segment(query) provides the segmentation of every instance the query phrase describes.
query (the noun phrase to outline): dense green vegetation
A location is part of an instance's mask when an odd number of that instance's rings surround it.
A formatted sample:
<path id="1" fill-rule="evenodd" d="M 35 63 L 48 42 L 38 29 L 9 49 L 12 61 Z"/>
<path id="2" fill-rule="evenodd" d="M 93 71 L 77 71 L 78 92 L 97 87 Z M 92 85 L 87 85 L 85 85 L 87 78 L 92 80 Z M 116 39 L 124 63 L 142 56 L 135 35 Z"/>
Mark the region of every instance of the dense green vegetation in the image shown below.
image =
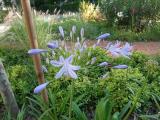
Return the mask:
<path id="1" fill-rule="evenodd" d="M 131 102 L 131 106 L 129 108 L 133 108 L 132 113 L 136 113 L 139 117 L 142 114 L 157 114 L 159 110 L 159 104 L 160 90 L 158 84 L 160 80 L 160 67 L 158 62 L 158 58 L 153 58 L 137 52 L 133 53 L 131 59 L 123 58 L 112 58 L 106 55 L 106 51 L 102 49 L 97 47 L 96 49 L 88 48 L 78 61 L 75 63 L 83 68 L 78 71 L 78 79 L 73 81 L 74 87 L 74 93 L 73 100 L 80 108 L 89 118 L 94 116 L 88 116 L 89 114 L 94 113 L 96 105 L 100 99 L 105 97 L 107 93 L 110 95 L 110 99 L 114 102 L 113 111 L 121 111 L 124 106 L 129 102 Z M 13 89 L 19 106 L 25 105 L 25 113 L 23 117 L 31 116 L 36 119 L 41 118 L 46 120 L 50 120 L 50 117 L 55 115 L 61 117 L 66 116 L 68 114 L 67 110 L 69 106 L 67 101 L 69 100 L 70 84 L 71 80 L 62 78 L 58 80 L 54 79 L 54 75 L 58 70 L 47 64 L 48 73 L 45 73 L 45 79 L 49 81 L 53 81 L 49 86 L 50 104 L 46 106 L 40 98 L 41 97 L 33 95 L 33 89 L 36 85 L 36 80 L 34 72 L 33 65 L 31 58 L 26 54 L 27 50 L 4 49 L 4 48 L 0 50 L 0 55 L 3 60 L 6 69 Z M 103 61 L 106 61 L 115 65 L 120 64 L 126 64 L 130 67 L 125 70 L 112 69 L 103 67 L 96 66 Z M 92 65 L 86 65 L 86 62 L 91 60 L 93 56 L 97 58 L 97 62 Z M 109 77 L 102 78 L 105 73 Z M 54 110 L 50 109 L 49 105 L 53 107 L 54 104 Z M 92 51 L 89 57 L 87 51 Z M 151 110 L 153 108 L 153 111 L 149 113 L 146 112 Z M 76 117 L 76 114 L 73 115 Z M 39 106 L 41 109 L 40 111 Z"/>

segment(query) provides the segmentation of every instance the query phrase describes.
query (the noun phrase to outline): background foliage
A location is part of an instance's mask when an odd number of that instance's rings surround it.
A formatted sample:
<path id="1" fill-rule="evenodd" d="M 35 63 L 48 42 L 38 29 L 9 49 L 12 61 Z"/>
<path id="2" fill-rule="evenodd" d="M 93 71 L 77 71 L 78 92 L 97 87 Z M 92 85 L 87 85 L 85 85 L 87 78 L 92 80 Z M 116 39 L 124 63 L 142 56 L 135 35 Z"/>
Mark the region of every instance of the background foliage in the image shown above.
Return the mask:
<path id="1" fill-rule="evenodd" d="M 130 0 L 126 1 L 127 0 L 119 0 L 121 1 L 113 0 L 101 0 L 101 8 L 107 19 L 109 25 L 113 26 L 115 24 L 119 24 L 117 25 L 129 27 L 131 28 L 131 30 L 139 31 L 138 32 L 143 30 L 148 24 L 151 20 L 154 23 L 156 21 L 160 11 L 160 5 L 159 7 L 160 1 L 158 0 L 133 0 L 135 1 Z M 118 15 L 118 14 L 122 14 L 123 15 Z"/>

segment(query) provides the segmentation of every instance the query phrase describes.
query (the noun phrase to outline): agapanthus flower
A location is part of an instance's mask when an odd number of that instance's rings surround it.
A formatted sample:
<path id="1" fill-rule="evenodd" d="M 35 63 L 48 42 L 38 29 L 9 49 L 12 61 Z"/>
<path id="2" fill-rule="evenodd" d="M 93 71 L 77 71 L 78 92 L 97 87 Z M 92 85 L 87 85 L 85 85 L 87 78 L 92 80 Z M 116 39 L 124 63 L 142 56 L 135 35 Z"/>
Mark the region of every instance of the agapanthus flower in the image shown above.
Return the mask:
<path id="1" fill-rule="evenodd" d="M 102 39 L 98 39 L 96 43 L 93 45 L 93 49 L 97 48 L 95 47 L 98 46 L 101 40 Z"/>
<path id="2" fill-rule="evenodd" d="M 83 52 L 87 47 L 86 43 L 84 41 L 82 44 L 78 41 L 80 40 L 78 38 L 77 41 L 75 44 L 75 50 L 80 50 L 78 51 Z"/>
<path id="3" fill-rule="evenodd" d="M 126 65 L 116 65 L 118 66 L 114 66 L 111 68 L 120 69 L 125 69 L 129 67 Z"/>
<path id="4" fill-rule="evenodd" d="M 104 34 L 103 34 L 96 38 L 97 40 L 100 39 L 104 39 L 109 37 L 110 35 L 110 33 L 106 33 Z"/>
<path id="5" fill-rule="evenodd" d="M 129 56 L 133 53 L 131 52 L 133 48 L 133 46 L 132 46 L 128 43 L 126 43 L 120 50 L 120 54 L 125 57 L 129 58 Z"/>
<path id="6" fill-rule="evenodd" d="M 34 93 L 37 94 L 39 93 L 46 88 L 46 86 L 50 83 L 48 82 L 41 84 L 34 89 Z"/>
<path id="7" fill-rule="evenodd" d="M 59 31 L 62 37 L 64 38 L 64 31 L 62 27 L 63 26 L 59 26 Z"/>
<path id="8" fill-rule="evenodd" d="M 81 48 L 81 44 L 79 40 L 79 37 L 77 37 L 77 42 L 75 44 L 75 48 L 76 50 Z"/>
<path id="9" fill-rule="evenodd" d="M 69 76 L 74 79 L 77 79 L 78 78 L 75 72 L 73 71 L 81 69 L 80 68 L 80 66 L 76 66 L 72 65 L 71 64 L 73 60 L 73 55 L 71 55 L 71 56 L 65 59 L 61 56 L 60 55 L 59 61 L 52 60 L 50 63 L 54 66 L 57 67 L 61 67 L 62 65 L 62 67 L 58 73 L 56 74 L 55 78 L 57 79 L 61 77 L 62 75 Z"/>
<path id="10" fill-rule="evenodd" d="M 103 62 L 98 65 L 99 66 L 108 66 L 108 62 Z"/>
<path id="11" fill-rule="evenodd" d="M 120 42 L 117 41 L 115 44 L 110 43 L 104 48 L 107 50 L 114 56 L 122 56 L 128 58 L 129 58 L 129 57 L 132 53 L 131 52 L 133 48 L 133 46 L 132 46 L 128 43 L 127 43 L 123 46 L 121 46 Z"/>
<path id="12" fill-rule="evenodd" d="M 34 55 L 42 53 L 47 52 L 47 50 L 41 49 L 30 49 L 28 52 L 29 55 Z"/>
<path id="13" fill-rule="evenodd" d="M 52 41 L 47 44 L 48 48 L 49 48 L 53 49 L 58 48 L 58 41 Z"/>
<path id="14" fill-rule="evenodd" d="M 118 41 L 117 43 L 113 45 L 114 44 L 108 43 L 110 44 L 106 47 L 104 48 L 107 50 L 111 53 L 111 55 L 115 56 L 119 56 L 120 50 L 119 46 L 120 44 Z"/>

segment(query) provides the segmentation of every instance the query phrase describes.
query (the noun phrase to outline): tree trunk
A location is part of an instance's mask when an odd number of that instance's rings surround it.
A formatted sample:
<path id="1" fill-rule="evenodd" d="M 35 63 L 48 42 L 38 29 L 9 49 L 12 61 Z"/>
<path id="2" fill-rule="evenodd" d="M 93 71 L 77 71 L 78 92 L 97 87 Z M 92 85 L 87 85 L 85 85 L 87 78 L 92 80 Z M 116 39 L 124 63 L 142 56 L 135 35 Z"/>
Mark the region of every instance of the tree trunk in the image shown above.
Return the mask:
<path id="1" fill-rule="evenodd" d="M 0 92 L 2 96 L 4 103 L 5 106 L 10 113 L 11 113 L 12 117 L 16 118 L 19 111 L 18 104 L 17 106 L 16 100 L 13 93 L 12 89 L 6 74 L 5 70 L 1 61 L 0 62 Z"/>

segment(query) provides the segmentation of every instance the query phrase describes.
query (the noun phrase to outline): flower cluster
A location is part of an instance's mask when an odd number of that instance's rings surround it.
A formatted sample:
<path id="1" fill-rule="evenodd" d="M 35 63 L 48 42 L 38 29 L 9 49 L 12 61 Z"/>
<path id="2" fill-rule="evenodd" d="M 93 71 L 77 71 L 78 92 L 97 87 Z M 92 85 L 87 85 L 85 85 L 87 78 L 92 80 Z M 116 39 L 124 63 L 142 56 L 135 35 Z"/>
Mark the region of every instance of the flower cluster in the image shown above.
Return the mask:
<path id="1" fill-rule="evenodd" d="M 109 43 L 108 44 L 105 48 L 111 55 L 116 56 L 122 56 L 128 58 L 130 58 L 128 57 L 132 54 L 133 46 L 131 46 L 128 42 L 124 44 L 126 45 L 122 46 L 121 45 L 121 44 L 118 40 L 115 44 Z"/>
<path id="2" fill-rule="evenodd" d="M 53 59 L 51 61 L 48 57 L 47 59 L 47 63 L 50 64 L 55 67 L 60 67 L 60 70 L 56 73 L 55 78 L 58 79 L 62 77 L 63 76 L 69 77 L 73 79 L 77 79 L 78 77 L 75 71 L 79 70 L 80 68 L 80 66 L 78 66 L 72 65 L 73 59 L 76 55 L 75 56 L 76 52 L 72 53 L 68 53 L 71 55 L 69 57 L 65 58 L 63 56 L 59 56 L 59 60 L 58 61 L 53 57 Z M 121 56 L 129 58 L 129 57 L 132 53 L 133 46 L 132 46 L 128 43 L 124 43 L 126 44 L 122 46 L 120 42 L 117 41 L 115 44 L 110 43 L 109 42 L 105 48 L 112 56 Z M 62 49 L 66 45 L 60 47 L 59 42 L 56 40 L 51 40 L 47 45 L 47 46 L 49 49 L 50 50 L 40 49 L 30 49 L 28 52 L 29 55 L 36 55 L 41 53 L 50 52 L 54 52 L 55 49 Z M 78 36 L 77 39 L 77 43 L 76 41 L 74 50 L 77 51 L 77 49 L 81 53 L 86 50 L 87 46 L 85 41 L 84 40 L 84 29 L 82 28 L 80 32 L 80 38 Z M 121 65 L 112 66 L 112 64 L 107 62 L 106 60 L 98 65 L 100 67 L 110 67 L 114 69 L 125 69 L 129 67 L 126 65 L 121 64 Z M 50 82 L 46 82 L 38 86 L 34 89 L 34 93 L 38 93 L 45 89 L 47 85 L 49 85 Z M 99 44 L 102 39 L 105 39 L 109 37 L 110 35 L 110 33 L 105 33 L 96 38 L 97 40 L 96 44 L 93 46 L 95 47 Z M 88 61 L 86 65 L 89 64 L 93 65 L 94 64 L 96 63 L 97 59 L 96 57 L 92 57 L 90 61 Z M 59 30 L 61 37 L 62 35 L 63 41 L 60 42 L 63 42 L 65 44 L 64 41 L 64 31 L 62 27 L 60 25 Z M 71 40 L 76 31 L 76 26 L 73 26 L 72 29 L 71 33 L 70 31 L 71 36 Z M 42 66 L 42 71 L 47 73 L 48 71 L 46 67 L 44 66 Z M 89 51 L 88 54 L 89 56 L 90 52 L 92 51 Z M 103 75 L 103 77 L 107 76 L 108 75 Z M 80 39 L 81 38 L 82 43 L 81 41 L 80 43 Z M 54 56 L 56 54 L 55 52 L 53 56 Z M 80 58 L 80 56 L 77 57 Z M 64 51 L 67 52 L 69 51 Z"/>
<path id="3" fill-rule="evenodd" d="M 61 77 L 62 75 L 69 76 L 74 79 L 77 79 L 78 78 L 75 72 L 73 71 L 81 69 L 80 68 L 80 66 L 76 66 L 72 65 L 71 64 L 73 60 L 73 55 L 71 55 L 71 56 L 65 59 L 64 60 L 63 56 L 60 56 L 59 61 L 55 61 L 55 60 L 50 61 L 51 64 L 56 67 L 61 67 L 62 65 L 62 67 L 58 73 L 56 74 L 55 78 L 57 79 Z"/>

